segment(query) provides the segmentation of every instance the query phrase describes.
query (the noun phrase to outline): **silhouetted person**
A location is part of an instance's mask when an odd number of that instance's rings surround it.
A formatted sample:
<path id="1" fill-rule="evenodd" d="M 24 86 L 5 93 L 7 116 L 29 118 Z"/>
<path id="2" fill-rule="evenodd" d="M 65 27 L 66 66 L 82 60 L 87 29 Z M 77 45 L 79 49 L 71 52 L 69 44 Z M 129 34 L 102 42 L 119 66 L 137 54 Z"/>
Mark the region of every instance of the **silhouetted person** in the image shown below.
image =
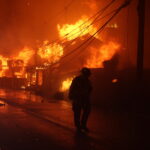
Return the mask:
<path id="1" fill-rule="evenodd" d="M 90 96 L 92 89 L 91 83 L 89 79 L 91 73 L 90 69 L 86 68 L 83 68 L 81 71 L 81 75 L 78 76 L 74 78 L 70 87 L 69 94 L 69 99 L 73 100 L 72 101 L 72 106 L 74 114 L 74 122 L 77 129 L 78 130 L 80 131 L 82 129 L 86 131 L 88 131 L 87 125 L 87 121 L 90 113 L 91 107 L 90 100 Z"/>

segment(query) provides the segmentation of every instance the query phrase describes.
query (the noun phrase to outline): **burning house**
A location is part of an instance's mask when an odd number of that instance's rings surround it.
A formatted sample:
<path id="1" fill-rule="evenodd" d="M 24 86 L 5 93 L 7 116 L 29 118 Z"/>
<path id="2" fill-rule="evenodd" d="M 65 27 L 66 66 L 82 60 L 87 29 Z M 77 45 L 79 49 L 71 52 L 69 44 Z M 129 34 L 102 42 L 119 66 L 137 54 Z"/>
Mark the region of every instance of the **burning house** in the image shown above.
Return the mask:
<path id="1" fill-rule="evenodd" d="M 118 6 L 113 6 L 114 11 L 109 11 L 113 8 L 108 9 L 115 1 L 110 2 L 99 10 L 98 9 L 97 2 L 93 0 L 91 2 L 93 5 L 88 4 L 89 1 L 84 1 L 84 8 L 86 2 L 86 7 L 91 11 L 86 13 L 85 10 L 72 19 L 65 23 L 59 22 L 55 24 L 55 31 L 58 37 L 57 40 L 36 40 L 33 44 L 23 45 L 24 47 L 11 56 L 0 55 L 0 79 L 1 87 L 5 87 L 2 83 L 5 78 L 14 80 L 13 86 L 17 85 L 17 88 L 21 88 L 32 89 L 35 91 L 44 95 L 54 95 L 67 92 L 68 89 L 74 76 L 78 74 L 80 69 L 84 67 L 92 68 L 92 70 L 103 70 L 104 67 L 109 66 L 109 60 L 111 63 L 113 59 L 116 55 L 118 56 L 122 54 L 121 49 L 123 48 L 123 44 L 119 36 L 120 34 L 120 26 L 116 20 L 112 21 L 113 17 L 124 7 L 118 4 Z M 33 6 L 33 2 L 29 2 L 24 11 L 31 11 Z M 40 32 L 45 32 L 45 29 L 40 29 Z M 116 67 L 119 60 L 118 58 L 115 65 Z M 21 83 L 18 86 L 17 83 Z M 27 42 L 21 42 L 24 43 L 29 43 Z M 110 19 L 109 23 L 107 21 Z"/>

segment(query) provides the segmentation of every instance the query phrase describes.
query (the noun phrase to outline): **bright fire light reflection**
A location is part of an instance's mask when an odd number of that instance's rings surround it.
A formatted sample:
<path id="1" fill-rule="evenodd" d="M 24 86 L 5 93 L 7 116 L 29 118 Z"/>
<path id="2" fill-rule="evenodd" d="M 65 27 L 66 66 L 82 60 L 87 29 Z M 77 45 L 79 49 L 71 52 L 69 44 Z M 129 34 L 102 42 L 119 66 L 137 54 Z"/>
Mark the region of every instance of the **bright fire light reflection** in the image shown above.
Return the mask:
<path id="1" fill-rule="evenodd" d="M 61 86 L 60 91 L 63 92 L 68 90 L 72 82 L 73 78 L 74 77 L 70 78 L 69 78 L 63 81 Z"/>

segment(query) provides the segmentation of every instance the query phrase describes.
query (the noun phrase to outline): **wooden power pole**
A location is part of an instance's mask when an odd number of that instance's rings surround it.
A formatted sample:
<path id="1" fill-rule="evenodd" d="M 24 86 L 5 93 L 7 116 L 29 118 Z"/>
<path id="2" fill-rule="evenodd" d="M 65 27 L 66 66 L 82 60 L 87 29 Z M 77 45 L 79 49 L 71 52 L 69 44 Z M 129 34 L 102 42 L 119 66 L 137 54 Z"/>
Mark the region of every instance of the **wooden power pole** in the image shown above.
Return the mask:
<path id="1" fill-rule="evenodd" d="M 144 52 L 144 35 L 145 19 L 145 0 L 139 0 L 138 8 L 139 22 L 138 38 L 138 44 L 137 59 L 137 77 L 138 81 L 142 81 L 143 77 L 143 68 Z"/>

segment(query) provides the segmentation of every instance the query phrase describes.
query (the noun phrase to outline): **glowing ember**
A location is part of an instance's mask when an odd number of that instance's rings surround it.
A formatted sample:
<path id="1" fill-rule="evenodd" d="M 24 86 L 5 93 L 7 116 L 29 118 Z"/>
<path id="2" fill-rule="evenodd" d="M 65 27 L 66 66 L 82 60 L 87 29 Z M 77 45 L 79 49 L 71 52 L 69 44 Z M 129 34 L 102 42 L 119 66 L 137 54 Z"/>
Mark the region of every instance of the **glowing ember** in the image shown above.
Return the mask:
<path id="1" fill-rule="evenodd" d="M 107 43 L 109 44 L 105 44 L 103 45 L 98 49 L 92 47 L 91 50 L 91 54 L 87 61 L 88 62 L 84 65 L 87 67 L 92 68 L 96 68 L 103 67 L 103 62 L 106 60 L 110 60 L 114 55 L 119 50 L 120 46 L 119 44 L 112 42 Z"/>
<path id="2" fill-rule="evenodd" d="M 113 78 L 112 83 L 117 83 L 118 81 L 118 79 L 114 79 Z"/>
<path id="3" fill-rule="evenodd" d="M 60 38 L 65 38 L 65 39 L 70 41 L 71 40 L 75 39 L 79 37 L 81 37 L 87 34 L 91 34 L 90 35 L 94 34 L 97 30 L 96 28 L 89 24 L 91 24 L 91 21 L 87 21 L 88 19 L 88 17 L 82 17 L 82 19 L 81 19 L 74 24 L 65 24 L 61 27 L 62 26 L 58 25 L 57 26 L 59 32 Z M 97 37 L 96 35 L 95 37 Z"/>
<path id="4" fill-rule="evenodd" d="M 59 60 L 63 54 L 63 47 L 60 45 L 56 43 L 47 45 L 47 43 L 43 43 L 45 44 L 43 46 L 39 48 L 38 53 L 38 55 L 42 58 L 47 60 L 51 63 L 53 63 Z"/>
<path id="5" fill-rule="evenodd" d="M 60 89 L 61 92 L 67 91 L 69 88 L 73 79 L 73 77 L 71 78 L 69 78 L 63 81 L 62 84 L 61 88 Z"/>

